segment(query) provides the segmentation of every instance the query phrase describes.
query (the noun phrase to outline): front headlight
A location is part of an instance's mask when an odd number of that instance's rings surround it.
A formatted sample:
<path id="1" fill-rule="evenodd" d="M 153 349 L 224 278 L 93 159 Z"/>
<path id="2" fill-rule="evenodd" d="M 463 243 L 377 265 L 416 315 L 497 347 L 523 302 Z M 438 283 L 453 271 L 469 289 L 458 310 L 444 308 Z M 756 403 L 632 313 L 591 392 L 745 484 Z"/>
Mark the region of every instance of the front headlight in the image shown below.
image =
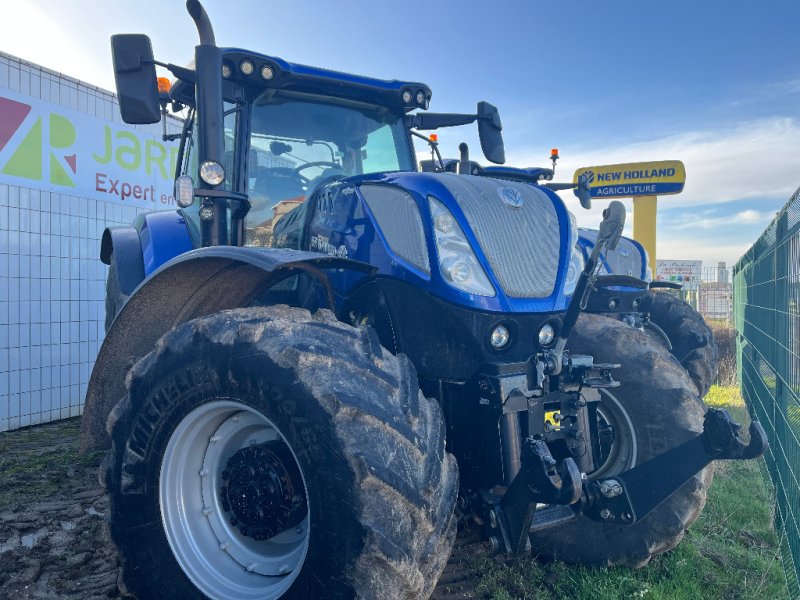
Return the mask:
<path id="1" fill-rule="evenodd" d="M 446 207 L 440 201 L 429 195 L 430 208 L 433 224 L 434 237 L 438 255 L 440 271 L 446 282 L 453 287 L 471 294 L 493 297 L 496 292 L 458 223 Z"/>
<path id="2" fill-rule="evenodd" d="M 578 246 L 574 246 L 567 272 L 563 293 L 566 295 L 571 295 L 575 290 L 579 277 L 584 268 L 584 261 L 582 253 Z"/>

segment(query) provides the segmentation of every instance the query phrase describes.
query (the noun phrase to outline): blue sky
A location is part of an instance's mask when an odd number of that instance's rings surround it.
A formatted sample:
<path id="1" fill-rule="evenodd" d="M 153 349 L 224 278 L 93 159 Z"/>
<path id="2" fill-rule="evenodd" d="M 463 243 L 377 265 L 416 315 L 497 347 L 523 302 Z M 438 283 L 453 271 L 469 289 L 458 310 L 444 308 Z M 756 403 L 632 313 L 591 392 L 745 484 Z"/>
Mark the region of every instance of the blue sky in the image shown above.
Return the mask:
<path id="1" fill-rule="evenodd" d="M 551 146 L 562 152 L 556 178 L 568 179 L 579 166 L 677 158 L 686 164 L 687 182 L 684 194 L 659 198 L 659 257 L 735 262 L 800 184 L 800 43 L 800 2 L 641 2 L 474 2 L 395 3 L 339 0 L 206 1 L 220 45 L 241 46 L 294 61 L 381 77 L 425 81 L 433 90 L 432 111 L 471 111 L 479 99 L 497 104 L 503 119 L 508 163 L 519 166 L 545 165 Z M 0 49 L 109 89 L 113 88 L 108 36 L 121 32 L 142 32 L 151 35 L 157 58 L 180 64 L 189 60 L 197 37 L 180 0 L 69 1 L 65 0 L 0 0 L 5 17 L 0 24 Z M 469 141 L 474 158 L 481 158 L 475 130 L 467 128 L 440 132 L 444 153 L 453 156 L 458 142 Z M 569 193 L 563 195 L 581 224 L 596 225 L 604 202 L 596 201 L 593 211 L 583 211 Z"/>

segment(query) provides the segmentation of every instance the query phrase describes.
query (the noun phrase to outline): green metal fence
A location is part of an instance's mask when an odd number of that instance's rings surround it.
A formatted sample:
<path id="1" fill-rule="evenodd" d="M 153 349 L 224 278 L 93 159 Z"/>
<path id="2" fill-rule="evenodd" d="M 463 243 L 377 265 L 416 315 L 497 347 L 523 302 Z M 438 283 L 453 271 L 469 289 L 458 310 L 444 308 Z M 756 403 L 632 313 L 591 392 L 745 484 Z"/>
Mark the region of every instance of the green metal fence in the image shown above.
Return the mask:
<path id="1" fill-rule="evenodd" d="M 757 241 L 734 267 L 734 320 L 737 333 L 737 362 L 740 387 L 753 418 L 760 420 L 768 434 L 770 445 L 766 458 L 766 465 L 776 493 L 775 526 L 781 541 L 781 548 L 790 594 L 793 598 L 800 597 L 800 444 L 800 190 L 799 188 Z"/>

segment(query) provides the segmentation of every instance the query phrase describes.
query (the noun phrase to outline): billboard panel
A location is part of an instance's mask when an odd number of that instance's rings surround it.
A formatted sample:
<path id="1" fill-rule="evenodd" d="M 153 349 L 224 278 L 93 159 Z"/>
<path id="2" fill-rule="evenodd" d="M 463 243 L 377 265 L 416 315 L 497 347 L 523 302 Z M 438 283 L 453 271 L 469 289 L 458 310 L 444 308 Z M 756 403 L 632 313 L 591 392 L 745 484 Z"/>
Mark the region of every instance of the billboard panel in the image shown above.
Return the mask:
<path id="1" fill-rule="evenodd" d="M 585 175 L 588 180 L 591 197 L 596 198 L 613 198 L 643 196 L 657 196 L 681 193 L 685 182 L 685 167 L 681 161 L 671 160 L 665 161 L 620 164 L 588 167 L 577 169 L 572 182 L 577 183 L 580 176 Z"/>

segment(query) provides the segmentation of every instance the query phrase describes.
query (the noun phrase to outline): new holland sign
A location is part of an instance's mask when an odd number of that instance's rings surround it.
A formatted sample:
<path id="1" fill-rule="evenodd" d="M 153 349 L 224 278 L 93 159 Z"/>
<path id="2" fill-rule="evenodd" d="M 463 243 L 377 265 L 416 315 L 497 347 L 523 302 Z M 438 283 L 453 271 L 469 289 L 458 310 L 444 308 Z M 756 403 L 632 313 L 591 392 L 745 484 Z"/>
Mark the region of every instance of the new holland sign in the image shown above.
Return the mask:
<path id="1" fill-rule="evenodd" d="M 621 198 L 641 196 L 657 196 L 681 193 L 685 182 L 685 168 L 681 161 L 672 160 L 641 163 L 631 163 L 588 167 L 577 169 L 573 177 L 576 184 L 580 176 L 585 175 L 588 180 L 591 197 L 596 198 Z"/>

